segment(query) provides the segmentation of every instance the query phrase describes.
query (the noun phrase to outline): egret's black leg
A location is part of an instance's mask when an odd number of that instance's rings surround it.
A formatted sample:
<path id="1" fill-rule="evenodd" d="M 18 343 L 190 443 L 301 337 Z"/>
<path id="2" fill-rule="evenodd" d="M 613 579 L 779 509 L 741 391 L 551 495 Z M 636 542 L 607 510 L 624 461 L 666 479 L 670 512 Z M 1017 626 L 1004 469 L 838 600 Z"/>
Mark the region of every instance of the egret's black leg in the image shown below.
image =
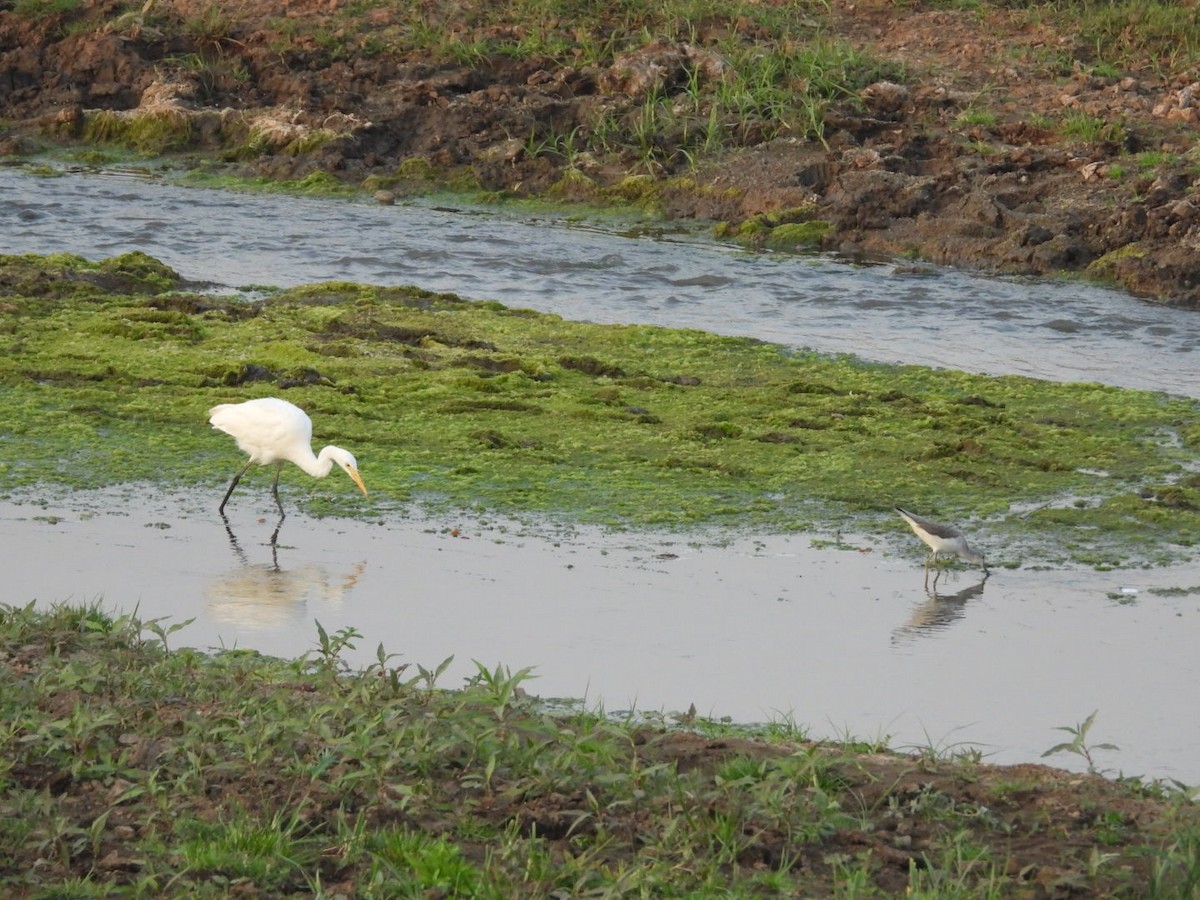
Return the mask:
<path id="1" fill-rule="evenodd" d="M 248 560 L 233 530 L 227 517 L 222 512 L 221 514 L 231 546 L 236 555 L 243 565 L 248 564 Z"/>
<path id="2" fill-rule="evenodd" d="M 272 552 L 272 557 L 273 567 L 275 571 L 280 571 L 278 560 L 278 539 L 281 528 L 285 518 L 282 514 L 276 525 L 269 542 Z"/>
<path id="3" fill-rule="evenodd" d="M 278 493 L 278 484 L 283 465 L 283 462 L 277 462 L 276 467 L 275 474 L 273 482 L 272 491 L 275 500 L 282 520 L 286 515 Z"/>
<path id="4" fill-rule="evenodd" d="M 235 488 L 240 480 L 253 464 L 253 460 L 251 460 L 235 475 L 219 507 L 219 513 L 224 515 L 224 509 L 230 498 Z"/>

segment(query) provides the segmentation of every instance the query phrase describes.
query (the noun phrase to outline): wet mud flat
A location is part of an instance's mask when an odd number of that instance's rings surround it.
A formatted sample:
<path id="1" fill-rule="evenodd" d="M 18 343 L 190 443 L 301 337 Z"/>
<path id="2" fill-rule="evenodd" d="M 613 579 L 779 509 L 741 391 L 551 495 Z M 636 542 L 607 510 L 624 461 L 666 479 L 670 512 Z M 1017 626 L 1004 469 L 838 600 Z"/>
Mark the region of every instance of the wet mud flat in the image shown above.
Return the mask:
<path id="1" fill-rule="evenodd" d="M 226 521 L 216 514 L 217 495 L 163 492 L 134 486 L 36 500 L 26 497 L 0 503 L 0 538 L 6 547 L 8 604 L 91 603 L 169 625 L 194 620 L 171 636 L 171 644 L 209 649 L 239 647 L 288 658 L 316 649 L 318 621 L 326 633 L 353 636 L 343 658 L 356 667 L 372 663 L 380 645 L 399 660 L 431 669 L 453 656 L 439 684 L 451 688 L 485 667 L 533 668 L 527 690 L 544 698 L 570 698 L 614 712 L 687 713 L 745 723 L 790 720 L 821 737 L 887 738 L 890 747 L 977 747 L 991 762 L 1033 762 L 1063 737 L 1057 730 L 1098 710 L 1092 737 L 1120 748 L 1096 754 L 1103 770 L 1193 783 L 1200 778 L 1192 751 L 1200 737 L 1195 721 L 1172 712 L 1186 707 L 1200 667 L 1193 651 L 1196 618 L 1200 613 L 1200 565 L 1117 572 L 1031 566 L 981 574 L 957 565 L 926 590 L 922 549 L 898 518 L 895 540 L 846 536 L 625 531 L 468 515 L 426 517 L 398 510 L 376 519 L 313 518 L 294 510 L 280 523 L 268 493 L 239 496 Z M 1082 761 L 1062 754 L 1050 762 L 1072 768 Z"/>

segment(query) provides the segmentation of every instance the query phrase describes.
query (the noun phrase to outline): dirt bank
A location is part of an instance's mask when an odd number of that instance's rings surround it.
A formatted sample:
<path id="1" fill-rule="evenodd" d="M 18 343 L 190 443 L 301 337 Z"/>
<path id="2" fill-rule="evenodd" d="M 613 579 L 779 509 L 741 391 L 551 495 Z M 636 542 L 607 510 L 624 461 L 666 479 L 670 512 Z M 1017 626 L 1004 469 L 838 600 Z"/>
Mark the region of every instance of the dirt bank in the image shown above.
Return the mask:
<path id="1" fill-rule="evenodd" d="M 953 10 L 936 3 L 832 0 L 791 24 L 806 33 L 771 34 L 744 15 L 708 16 L 669 37 L 657 36 L 650 23 L 621 21 L 595 30 L 556 19 L 534 26 L 472 1 L 424 12 L 415 25 L 408 7 L 350 5 L 338 0 L 247 0 L 229 8 L 183 0 L 159 0 L 131 6 L 109 0 L 37 15 L 19 15 L 20 4 L 0 11 L 0 151 L 28 155 L 47 137 L 122 142 L 148 152 L 204 152 L 243 174 L 295 179 L 326 171 L 342 181 L 401 191 L 432 181 L 465 179 L 489 191 L 595 199 L 616 196 L 654 204 L 669 215 L 731 223 L 730 231 L 783 248 L 814 243 L 852 255 L 906 256 L 981 270 L 1032 274 L 1085 273 L 1162 302 L 1200 308 L 1200 213 L 1195 183 L 1200 90 L 1185 62 L 1137 56 L 1101 59 L 1080 26 L 1030 14 L 1030 4 Z M 729 49 L 757 43 L 768 49 L 834 42 L 863 81 L 829 91 L 808 127 L 755 110 L 719 123 L 702 87 L 727 78 Z M 598 35 L 625 49 L 640 28 L 640 45 L 609 54 L 586 52 Z M 707 111 L 720 141 L 695 142 L 695 126 Z M 699 114 L 689 120 L 679 112 L 690 103 Z M 505 53 L 480 54 L 488 45 L 509 48 Z M 805 90 L 795 78 L 782 90 Z"/>

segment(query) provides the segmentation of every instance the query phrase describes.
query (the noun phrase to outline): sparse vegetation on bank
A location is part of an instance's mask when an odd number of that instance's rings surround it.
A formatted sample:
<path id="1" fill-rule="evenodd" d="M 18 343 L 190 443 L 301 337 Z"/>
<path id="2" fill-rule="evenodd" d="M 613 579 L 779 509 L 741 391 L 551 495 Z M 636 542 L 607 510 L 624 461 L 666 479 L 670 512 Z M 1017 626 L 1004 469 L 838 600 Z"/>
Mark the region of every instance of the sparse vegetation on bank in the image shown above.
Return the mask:
<path id="1" fill-rule="evenodd" d="M 995 767 L 930 751 L 904 757 L 864 743 L 812 743 L 786 721 L 750 732 L 699 719 L 673 728 L 653 719 L 612 721 L 599 710 L 550 708 L 528 695 L 528 672 L 484 667 L 457 691 L 440 684 L 438 667 L 402 663 L 379 647 L 378 662 L 362 672 L 348 672 L 338 655 L 360 635 L 318 631 L 316 650 L 299 660 L 276 660 L 241 650 L 207 655 L 186 648 L 186 625 L 110 618 L 94 608 L 0 608 L 0 845 L 0 889 L 9 897 L 312 896 L 338 897 L 783 896 L 952 898 L 1054 896 L 1077 891 L 1097 898 L 1182 898 L 1200 888 L 1200 820 L 1186 793 L 1167 785 L 1122 783 L 1035 766 Z"/>

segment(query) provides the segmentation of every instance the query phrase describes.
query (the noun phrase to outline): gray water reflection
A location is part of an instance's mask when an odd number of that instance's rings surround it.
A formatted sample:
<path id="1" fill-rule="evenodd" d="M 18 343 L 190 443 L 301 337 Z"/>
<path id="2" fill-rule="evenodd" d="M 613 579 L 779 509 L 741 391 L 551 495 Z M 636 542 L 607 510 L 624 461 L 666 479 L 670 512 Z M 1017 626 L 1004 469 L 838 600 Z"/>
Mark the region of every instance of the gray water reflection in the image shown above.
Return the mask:
<path id="1" fill-rule="evenodd" d="M 945 588 L 938 589 L 937 584 L 941 577 L 935 579 L 934 584 L 926 587 L 928 599 L 913 609 L 906 623 L 893 633 L 894 640 L 901 641 L 931 636 L 949 627 L 964 616 L 968 603 L 982 597 L 988 575 L 977 583 L 953 592 L 947 592 Z"/>
<path id="2" fill-rule="evenodd" d="M 100 600 L 107 608 L 192 624 L 171 637 L 173 646 L 244 647 L 291 658 L 316 647 L 315 618 L 331 635 L 350 627 L 363 635 L 346 659 L 357 667 L 370 664 L 380 643 L 401 662 L 432 667 L 454 655 L 441 685 L 455 688 L 481 664 L 535 667 L 530 691 L 545 697 L 581 697 L 608 710 L 679 711 L 694 703 L 701 713 L 750 723 L 789 715 L 818 735 L 892 736 L 892 746 L 924 746 L 949 739 L 977 745 L 996 762 L 1035 761 L 1062 736 L 1056 729 L 1099 709 L 1093 736 L 1121 748 L 1098 759 L 1100 766 L 1200 783 L 1200 719 L 1188 715 L 1200 669 L 1195 647 L 1200 594 L 1150 595 L 1151 588 L 1200 585 L 1200 565 L 1117 574 L 1080 570 L 995 572 L 981 593 L 975 572 L 948 571 L 933 598 L 923 590 L 923 554 L 897 526 L 898 557 L 876 541 L 814 544 L 806 535 L 746 537 L 719 533 L 690 543 L 673 534 L 624 534 L 496 521 L 393 519 L 384 524 L 289 515 L 271 545 L 276 519 L 269 497 L 230 518 L 241 556 L 213 508 L 216 494 L 173 494 L 134 486 L 33 502 L 0 501 L 0 544 L 6 548 L 5 603 Z M 1124 586 L 1135 603 L 1108 600 Z"/>
<path id="3" fill-rule="evenodd" d="M 205 588 L 208 612 L 216 623 L 234 626 L 241 631 L 276 630 L 285 625 L 308 624 L 314 617 L 319 620 L 341 606 L 368 566 L 365 560 L 341 569 L 344 574 L 334 574 L 323 565 L 312 563 L 299 564 L 286 558 L 290 547 L 283 545 L 284 561 L 281 565 L 279 537 L 285 520 L 281 518 L 266 542 L 254 547 L 258 554 L 247 553 L 228 519 L 222 516 L 227 536 L 239 564 L 212 579 Z"/>
<path id="4" fill-rule="evenodd" d="M 387 285 L 408 284 L 603 323 L 644 323 L 699 329 L 888 362 L 916 363 L 993 374 L 1018 374 L 1054 380 L 1091 381 L 1200 397 L 1200 315 L 1141 302 L 1120 292 L 1077 284 L 981 278 L 948 269 L 915 276 L 893 266 L 856 267 L 825 257 L 748 254 L 683 232 L 634 237 L 562 220 L 515 216 L 491 209 L 444 209 L 424 203 L 383 207 L 367 203 L 189 189 L 141 178 L 75 173 L 47 180 L 0 167 L 0 251 L 11 253 L 71 252 L 94 259 L 140 249 L 168 263 L 186 277 L 234 287 L 350 280 Z"/>

